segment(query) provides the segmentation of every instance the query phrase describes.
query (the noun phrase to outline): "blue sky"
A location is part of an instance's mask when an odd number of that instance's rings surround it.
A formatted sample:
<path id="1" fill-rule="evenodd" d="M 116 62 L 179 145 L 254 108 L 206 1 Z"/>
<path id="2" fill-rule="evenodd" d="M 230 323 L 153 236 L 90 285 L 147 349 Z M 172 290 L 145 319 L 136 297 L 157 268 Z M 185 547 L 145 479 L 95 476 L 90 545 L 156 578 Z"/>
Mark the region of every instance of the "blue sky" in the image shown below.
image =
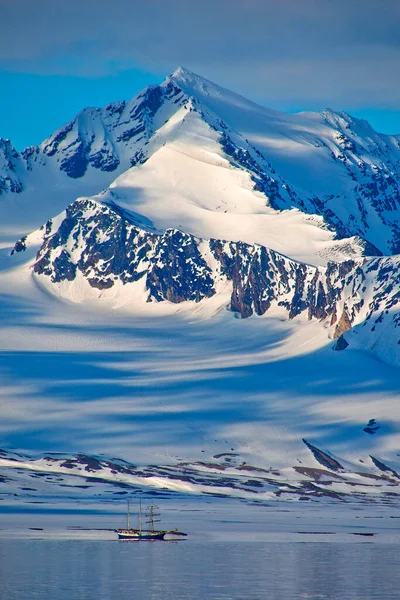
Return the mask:
<path id="1" fill-rule="evenodd" d="M 86 106 L 102 106 L 112 101 L 130 98 L 147 84 L 159 82 L 180 64 L 255 101 L 280 110 L 319 110 L 328 107 L 368 119 L 378 131 L 400 134 L 400 38 L 398 24 L 400 20 L 400 3 L 396 0 L 301 0 L 246 0 L 204 0 L 200 3 L 180 0 L 145 0 L 113 0 L 112 4 L 103 0 L 15 0 L 0 0 L 0 137 L 10 138 L 18 149 L 39 142 Z"/>

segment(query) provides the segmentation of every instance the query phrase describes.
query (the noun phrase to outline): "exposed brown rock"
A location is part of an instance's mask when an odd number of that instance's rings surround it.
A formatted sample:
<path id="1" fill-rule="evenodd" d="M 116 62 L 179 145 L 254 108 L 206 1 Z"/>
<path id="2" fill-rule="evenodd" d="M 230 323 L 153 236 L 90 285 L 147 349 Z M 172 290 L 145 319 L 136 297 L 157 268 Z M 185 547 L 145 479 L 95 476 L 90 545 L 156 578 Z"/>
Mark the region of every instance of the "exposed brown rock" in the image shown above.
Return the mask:
<path id="1" fill-rule="evenodd" d="M 327 477 L 333 480 L 345 480 L 345 478 L 339 475 L 335 474 L 330 471 L 316 468 L 304 467 L 294 466 L 294 470 L 299 473 L 307 476 L 317 481 L 321 480 L 323 477 Z"/>
<path id="2" fill-rule="evenodd" d="M 335 331 L 333 337 L 335 339 L 339 338 L 342 334 L 351 329 L 352 325 L 349 317 L 347 313 L 345 308 L 343 308 L 343 311 L 341 316 L 336 326 Z"/>

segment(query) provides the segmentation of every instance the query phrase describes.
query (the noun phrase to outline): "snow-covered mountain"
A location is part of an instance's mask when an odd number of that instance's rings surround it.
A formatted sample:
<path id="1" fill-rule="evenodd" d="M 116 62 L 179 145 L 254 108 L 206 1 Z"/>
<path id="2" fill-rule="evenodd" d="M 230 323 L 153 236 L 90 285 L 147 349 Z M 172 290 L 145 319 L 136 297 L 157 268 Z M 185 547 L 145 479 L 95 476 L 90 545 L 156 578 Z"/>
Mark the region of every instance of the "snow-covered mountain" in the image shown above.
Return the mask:
<path id="1" fill-rule="evenodd" d="M 61 210 L 78 196 L 91 195 L 112 184 L 112 190 L 122 204 L 160 222 L 163 227 L 180 227 L 198 236 L 264 244 L 286 254 L 317 263 L 335 254 L 340 258 L 347 254 L 394 254 L 399 248 L 399 195 L 400 137 L 377 134 L 366 122 L 331 111 L 290 115 L 266 109 L 180 68 L 159 86 L 151 86 L 130 101 L 111 104 L 102 109 L 88 108 L 37 147 L 31 147 L 18 154 L 7 140 L 1 144 L 0 184 L 3 224 L 20 222 L 20 226 L 31 230 Z M 287 232 L 286 249 L 280 231 Z M 34 197 L 36 210 L 30 210 Z M 349 238 L 350 243 L 337 242 Z"/>
<path id="2" fill-rule="evenodd" d="M 145 454 L 142 464 L 149 464 L 149 447 L 160 457 L 151 475 L 183 481 L 189 469 L 192 483 L 224 489 L 222 493 L 247 496 L 255 485 L 279 497 L 284 489 L 300 498 L 311 485 L 315 498 L 345 480 L 346 495 L 356 486 L 361 498 L 368 478 L 374 476 L 378 486 L 398 486 L 398 372 L 380 361 L 400 366 L 400 258 L 400 137 L 377 134 L 367 123 L 333 111 L 288 115 L 264 108 L 181 68 L 160 85 L 147 88 L 133 100 L 85 110 L 40 145 L 17 153 L 9 141 L 0 141 L 0 297 L 3 319 L 0 331 L 7 368 L 3 390 L 13 401 L 6 410 L 6 441 L 18 449 L 86 453 L 90 461 L 103 452 L 136 462 L 134 451 Z M 61 466 L 45 457 L 46 464 L 4 450 L 0 466 L 51 471 Z M 70 395 L 64 388 L 64 354 L 68 353 L 67 369 L 92 375 L 74 380 L 70 404 L 50 410 L 52 401 Z M 167 452 L 156 432 L 160 414 L 176 433 L 173 449 Z M 26 358 L 44 353 L 40 384 L 25 365 Z M 133 415 L 136 434 L 135 443 L 119 421 Z M 32 383 L 40 390 L 27 411 L 25 394 Z M 80 439 L 77 432 L 89 424 L 97 429 L 93 436 Z M 235 387 L 236 368 L 245 369 L 244 387 Z M 154 422 L 140 421 L 155 401 Z M 132 343 L 144 357 L 124 358 Z M 144 474 L 129 466 L 132 486 Z M 291 470 L 266 482 L 275 469 Z M 46 362 L 54 360 L 58 368 L 49 373 Z M 105 461 L 97 470 L 108 473 L 111 464 Z M 41 442 L 25 442 L 31 431 Z M 88 385 L 96 390 L 85 403 Z M 53 435 L 59 425 L 62 446 Z M 166 350 L 172 356 L 159 366 Z M 321 493 L 320 478 L 329 478 Z M 124 397 L 133 384 L 136 393 Z M 17 424 L 21 414 L 27 429 Z M 167 466 L 174 456 L 179 465 Z M 185 441 L 175 441 L 184 430 Z M 43 418 L 43 432 L 36 423 Z M 361 373 L 365 362 L 369 373 Z"/>

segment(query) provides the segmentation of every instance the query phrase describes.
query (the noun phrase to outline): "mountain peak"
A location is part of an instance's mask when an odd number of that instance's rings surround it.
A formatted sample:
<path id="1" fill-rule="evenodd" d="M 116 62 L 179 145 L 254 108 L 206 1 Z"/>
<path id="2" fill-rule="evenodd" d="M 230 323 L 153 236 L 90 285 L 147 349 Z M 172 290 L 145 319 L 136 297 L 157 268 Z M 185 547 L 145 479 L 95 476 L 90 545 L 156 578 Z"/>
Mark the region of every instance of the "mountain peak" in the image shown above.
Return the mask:
<path id="1" fill-rule="evenodd" d="M 170 78 L 175 78 L 173 79 L 182 78 L 187 78 L 194 77 L 192 76 L 198 77 L 198 75 L 182 66 L 178 66 L 174 72 L 170 75 Z"/>
<path id="2" fill-rule="evenodd" d="M 209 80 L 181 66 L 179 66 L 166 80 L 166 82 L 173 82 L 184 91 L 190 95 L 198 93 L 204 96 L 212 96 L 224 94 L 233 95 L 233 93 L 221 87 Z"/>
<path id="3" fill-rule="evenodd" d="M 177 81 L 190 83 L 194 81 L 207 81 L 202 77 L 195 73 L 182 66 L 178 66 L 177 69 L 167 78 Z"/>

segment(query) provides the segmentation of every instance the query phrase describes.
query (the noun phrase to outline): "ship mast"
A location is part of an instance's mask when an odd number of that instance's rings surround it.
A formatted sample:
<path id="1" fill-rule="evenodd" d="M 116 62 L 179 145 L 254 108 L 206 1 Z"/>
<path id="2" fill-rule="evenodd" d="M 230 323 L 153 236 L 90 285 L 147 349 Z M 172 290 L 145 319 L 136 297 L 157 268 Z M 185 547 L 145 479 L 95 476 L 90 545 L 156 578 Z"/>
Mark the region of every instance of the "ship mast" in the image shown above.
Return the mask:
<path id="1" fill-rule="evenodd" d="M 130 528 L 130 503 L 128 499 L 127 519 L 127 530 L 131 529 Z"/>
<path id="2" fill-rule="evenodd" d="M 141 500 L 140 498 L 139 505 L 139 532 L 141 535 L 142 529 L 142 505 Z"/>
<path id="3" fill-rule="evenodd" d="M 154 531 L 154 523 L 159 522 L 161 521 L 156 517 L 160 517 L 160 513 L 156 511 L 160 508 L 156 505 L 150 505 L 146 507 L 148 512 L 146 514 L 146 523 L 148 523 L 150 531 Z"/>

